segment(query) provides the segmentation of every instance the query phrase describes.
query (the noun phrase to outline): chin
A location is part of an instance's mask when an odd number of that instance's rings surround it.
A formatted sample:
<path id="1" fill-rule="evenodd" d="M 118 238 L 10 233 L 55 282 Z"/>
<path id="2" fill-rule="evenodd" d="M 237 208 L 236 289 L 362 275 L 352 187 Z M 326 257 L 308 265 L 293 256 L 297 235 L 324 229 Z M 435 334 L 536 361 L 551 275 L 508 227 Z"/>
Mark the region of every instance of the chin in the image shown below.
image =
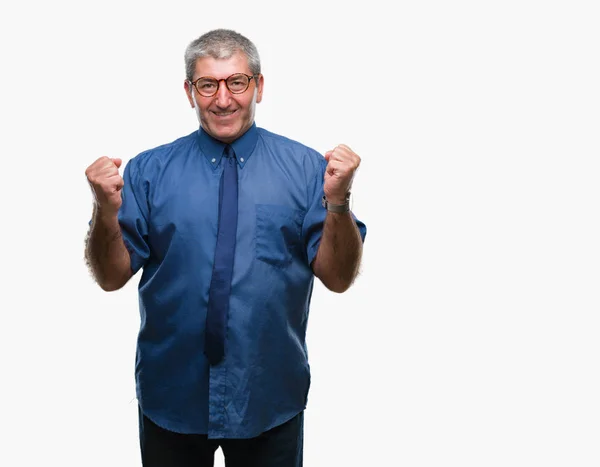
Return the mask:
<path id="1" fill-rule="evenodd" d="M 206 124 L 206 122 L 201 122 L 201 125 L 204 131 L 214 138 L 221 141 L 226 142 L 230 142 L 225 139 L 231 139 L 236 133 L 235 129 L 226 127 L 220 125 Z"/>
<path id="2" fill-rule="evenodd" d="M 215 137 L 218 139 L 228 143 L 233 141 L 238 138 L 240 134 L 239 130 L 235 129 L 220 129 L 215 132 Z"/>
<path id="3" fill-rule="evenodd" d="M 240 137 L 250 126 L 244 126 L 238 123 L 226 126 L 222 125 L 218 125 L 214 127 L 215 131 L 214 130 L 215 135 L 219 138 L 226 138 L 232 141 Z"/>

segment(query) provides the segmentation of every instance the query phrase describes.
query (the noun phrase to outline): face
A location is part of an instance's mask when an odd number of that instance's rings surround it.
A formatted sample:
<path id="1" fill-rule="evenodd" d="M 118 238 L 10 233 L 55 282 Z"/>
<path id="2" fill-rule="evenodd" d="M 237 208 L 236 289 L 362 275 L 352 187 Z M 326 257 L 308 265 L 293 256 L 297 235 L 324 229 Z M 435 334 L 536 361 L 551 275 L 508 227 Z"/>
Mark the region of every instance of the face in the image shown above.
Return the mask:
<path id="1" fill-rule="evenodd" d="M 194 86 L 192 86 L 186 81 L 184 85 L 190 104 L 196 111 L 201 126 L 212 137 L 225 143 L 231 143 L 245 133 L 253 125 L 255 114 L 255 105 L 262 100 L 263 76 L 261 75 L 256 79 L 251 79 L 249 87 L 243 94 L 232 94 L 222 80 L 219 84 L 219 89 L 213 97 L 205 97 L 199 94 Z M 218 79 L 225 79 L 233 74 L 240 73 L 251 74 L 247 59 L 244 54 L 238 53 L 227 59 L 215 59 L 211 57 L 204 57 L 197 60 L 193 80 L 208 76 Z"/>

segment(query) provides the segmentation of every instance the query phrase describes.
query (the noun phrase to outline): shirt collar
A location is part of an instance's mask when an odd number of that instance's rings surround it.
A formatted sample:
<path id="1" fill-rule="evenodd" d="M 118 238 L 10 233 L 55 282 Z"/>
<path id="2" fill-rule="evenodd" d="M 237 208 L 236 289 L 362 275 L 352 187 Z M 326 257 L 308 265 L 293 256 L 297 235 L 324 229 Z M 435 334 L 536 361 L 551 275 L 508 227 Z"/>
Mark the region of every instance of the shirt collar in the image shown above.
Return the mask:
<path id="1" fill-rule="evenodd" d="M 235 152 L 238 165 L 243 168 L 253 152 L 258 139 L 258 131 L 254 122 L 251 127 L 240 137 L 231 144 Z M 226 144 L 210 136 L 201 126 L 198 131 L 198 135 L 200 148 L 211 166 L 215 169 L 219 166 Z"/>

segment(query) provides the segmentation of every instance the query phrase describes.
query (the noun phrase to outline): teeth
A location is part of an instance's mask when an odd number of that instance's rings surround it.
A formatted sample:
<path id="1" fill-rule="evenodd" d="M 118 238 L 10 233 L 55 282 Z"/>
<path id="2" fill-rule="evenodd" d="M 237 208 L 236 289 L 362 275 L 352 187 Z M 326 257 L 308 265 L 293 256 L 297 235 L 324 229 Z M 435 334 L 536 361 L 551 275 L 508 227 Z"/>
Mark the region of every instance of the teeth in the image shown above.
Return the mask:
<path id="1" fill-rule="evenodd" d="M 233 111 L 229 111 L 231 112 L 226 112 L 216 113 L 216 115 L 221 116 L 227 116 L 233 114 Z"/>

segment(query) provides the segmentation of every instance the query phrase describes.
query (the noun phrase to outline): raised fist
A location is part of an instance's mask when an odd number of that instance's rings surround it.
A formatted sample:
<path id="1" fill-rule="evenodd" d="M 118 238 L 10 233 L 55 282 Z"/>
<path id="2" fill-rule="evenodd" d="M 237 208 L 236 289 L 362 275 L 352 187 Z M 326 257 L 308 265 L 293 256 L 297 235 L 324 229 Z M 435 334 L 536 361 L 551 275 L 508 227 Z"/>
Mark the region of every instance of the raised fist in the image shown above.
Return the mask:
<path id="1" fill-rule="evenodd" d="M 350 191 L 355 173 L 359 166 L 361 161 L 360 157 L 355 153 L 346 145 L 340 144 L 332 150 L 327 152 L 324 156 L 328 163 L 326 169 L 324 180 L 324 193 L 329 203 L 336 204 L 345 204 L 346 194 Z"/>
<path id="2" fill-rule="evenodd" d="M 122 159 L 112 159 L 105 156 L 98 159 L 86 169 L 86 175 L 96 202 L 97 208 L 107 213 L 116 215 L 122 204 L 121 191 L 124 184 L 124 180 L 119 173 L 119 168 L 122 163 Z"/>

